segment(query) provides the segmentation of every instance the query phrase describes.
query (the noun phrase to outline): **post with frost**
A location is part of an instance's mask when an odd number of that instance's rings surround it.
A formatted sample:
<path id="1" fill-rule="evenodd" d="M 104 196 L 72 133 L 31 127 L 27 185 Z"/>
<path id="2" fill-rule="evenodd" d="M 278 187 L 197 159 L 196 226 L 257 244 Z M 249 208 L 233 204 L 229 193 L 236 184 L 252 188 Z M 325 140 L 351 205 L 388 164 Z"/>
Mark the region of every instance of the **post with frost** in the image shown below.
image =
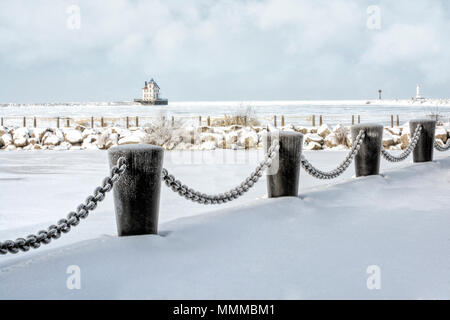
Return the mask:
<path id="1" fill-rule="evenodd" d="M 266 136 L 264 149 L 265 149 L 266 154 L 274 139 L 278 139 L 280 147 L 278 154 L 274 159 L 271 166 L 267 171 L 267 184 L 268 196 L 269 198 L 289 196 L 298 196 L 300 164 L 303 142 L 303 136 L 301 133 L 286 131 L 277 131 L 279 130 L 270 132 Z"/>
<path id="2" fill-rule="evenodd" d="M 355 157 L 355 169 L 356 177 L 372 175 L 379 175 L 380 165 L 381 151 L 383 132 L 383 126 L 375 124 L 359 124 L 351 126 L 351 134 L 353 142 L 356 138 L 361 130 L 365 130 L 365 136 L 358 152 Z"/>
<path id="3" fill-rule="evenodd" d="M 108 152 L 109 156 L 110 167 L 114 166 L 120 157 L 125 157 L 127 168 L 125 172 L 114 186 L 114 199 L 117 227 L 119 236 L 126 236 L 150 234 L 158 234 L 158 223 L 162 169 L 163 161 L 163 150 L 160 146 L 146 145 L 126 145 L 111 148 Z"/>
<path id="4" fill-rule="evenodd" d="M 425 162 L 433 160 L 433 153 L 435 134 L 436 121 L 429 119 L 414 119 L 409 122 L 411 136 L 413 135 L 418 125 L 422 125 L 422 129 L 416 146 L 413 152 L 413 162 Z"/>

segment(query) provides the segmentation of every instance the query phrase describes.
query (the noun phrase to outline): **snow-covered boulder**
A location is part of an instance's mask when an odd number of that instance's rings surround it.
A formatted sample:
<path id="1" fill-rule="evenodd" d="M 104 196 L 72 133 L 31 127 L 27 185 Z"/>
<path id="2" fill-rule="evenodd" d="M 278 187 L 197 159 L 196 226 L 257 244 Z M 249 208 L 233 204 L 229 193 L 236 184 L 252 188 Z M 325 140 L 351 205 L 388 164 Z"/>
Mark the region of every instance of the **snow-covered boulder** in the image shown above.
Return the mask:
<path id="1" fill-rule="evenodd" d="M 393 135 L 400 136 L 402 132 L 402 128 L 400 127 L 387 127 L 386 130 L 390 132 Z"/>
<path id="2" fill-rule="evenodd" d="M 306 149 L 304 150 L 320 150 L 322 149 L 322 145 L 316 142 L 312 141 L 307 144 L 306 144 L 304 148 Z"/>
<path id="3" fill-rule="evenodd" d="M 118 145 L 136 144 L 138 144 L 142 143 L 142 140 L 140 136 L 133 134 L 131 134 L 122 138 L 118 141 Z"/>
<path id="4" fill-rule="evenodd" d="M 308 143 L 312 142 L 319 143 L 321 145 L 322 145 L 324 140 L 323 137 L 315 133 L 311 134 L 306 134 L 305 137 L 305 142 Z"/>
<path id="5" fill-rule="evenodd" d="M 34 138 L 38 140 L 38 141 L 42 141 L 43 137 L 46 132 L 51 132 L 52 130 L 48 128 L 33 128 L 30 130 L 30 134 L 31 138 Z"/>
<path id="6" fill-rule="evenodd" d="M 83 139 L 83 137 L 82 132 L 74 129 L 69 129 L 64 132 L 64 135 L 65 141 L 71 144 L 77 144 L 82 143 Z"/>
<path id="7" fill-rule="evenodd" d="M 6 127 L 2 126 L 0 126 L 0 136 L 4 135 L 4 134 L 8 133 L 8 129 Z"/>
<path id="8" fill-rule="evenodd" d="M 11 135 L 12 134 L 6 133 L 4 134 L 0 137 L 0 140 L 3 146 L 7 146 L 6 147 L 12 144 L 13 143 L 13 139 Z"/>
<path id="9" fill-rule="evenodd" d="M 438 139 L 442 140 L 445 144 L 448 138 L 447 135 L 448 135 L 446 130 L 442 127 L 436 127 L 435 134 L 435 138 Z"/>
<path id="10" fill-rule="evenodd" d="M 82 132 L 82 136 L 84 140 L 85 139 L 89 136 L 92 135 L 94 136 L 98 134 L 100 132 L 96 129 L 89 128 L 91 129 L 86 129 Z"/>
<path id="11" fill-rule="evenodd" d="M 246 148 L 253 148 L 257 146 L 259 139 L 257 133 L 253 131 L 249 130 L 246 130 L 242 131 L 238 141 L 240 146 L 242 146 Z"/>
<path id="12" fill-rule="evenodd" d="M 385 130 L 383 132 L 382 144 L 384 148 L 388 149 L 389 147 L 394 145 L 395 143 L 394 137 L 389 131 Z"/>
<path id="13" fill-rule="evenodd" d="M 59 137 L 53 133 L 47 132 L 46 134 L 45 132 L 42 142 L 42 144 L 46 146 L 57 146 L 61 141 Z"/>
<path id="14" fill-rule="evenodd" d="M 330 134 L 331 132 L 331 131 L 327 124 L 322 124 L 317 130 L 317 134 L 321 136 L 323 138 L 324 138 Z"/>
<path id="15" fill-rule="evenodd" d="M 8 144 L 10 145 L 6 146 L 5 150 L 8 151 L 12 151 L 17 150 L 17 147 L 13 144 Z"/>
<path id="16" fill-rule="evenodd" d="M 294 127 L 294 129 L 295 131 L 300 133 L 305 134 L 309 131 L 308 130 L 306 127 L 298 126 L 299 127 Z"/>
<path id="17" fill-rule="evenodd" d="M 324 141 L 326 146 L 329 148 L 335 147 L 339 145 L 339 142 L 335 133 L 329 133 L 331 134 L 327 135 Z"/>
<path id="18" fill-rule="evenodd" d="M 14 145 L 17 147 L 23 147 L 27 145 L 28 144 L 29 132 L 28 128 L 22 127 L 24 128 L 19 128 L 14 131 L 13 140 Z"/>

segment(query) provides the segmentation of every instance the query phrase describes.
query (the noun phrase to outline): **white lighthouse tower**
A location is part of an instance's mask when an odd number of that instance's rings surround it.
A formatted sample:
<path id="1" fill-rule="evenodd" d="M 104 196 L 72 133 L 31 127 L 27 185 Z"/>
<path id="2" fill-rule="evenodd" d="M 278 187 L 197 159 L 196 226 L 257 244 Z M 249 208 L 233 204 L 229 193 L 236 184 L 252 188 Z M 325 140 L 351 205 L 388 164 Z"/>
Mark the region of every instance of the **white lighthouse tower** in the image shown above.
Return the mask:
<path id="1" fill-rule="evenodd" d="M 417 84 L 416 89 L 416 93 L 415 100 L 424 100 L 425 98 L 421 95 L 420 91 L 420 87 L 419 84 Z"/>

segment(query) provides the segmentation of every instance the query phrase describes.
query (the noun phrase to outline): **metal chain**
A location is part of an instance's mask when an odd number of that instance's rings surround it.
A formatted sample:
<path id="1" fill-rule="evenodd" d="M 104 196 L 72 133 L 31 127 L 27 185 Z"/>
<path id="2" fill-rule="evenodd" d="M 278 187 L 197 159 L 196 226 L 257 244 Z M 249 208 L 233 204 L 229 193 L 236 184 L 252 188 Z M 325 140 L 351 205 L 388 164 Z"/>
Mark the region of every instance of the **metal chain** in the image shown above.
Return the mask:
<path id="1" fill-rule="evenodd" d="M 275 139 L 265 155 L 265 158 L 256 168 L 241 184 L 227 192 L 215 195 L 208 195 L 195 190 L 183 184 L 172 175 L 165 169 L 162 170 L 162 179 L 166 184 L 169 187 L 175 192 L 189 200 L 203 204 L 220 204 L 237 199 L 250 189 L 259 179 L 263 174 L 264 170 L 271 167 L 273 160 L 278 153 L 280 146 L 279 141 Z"/>
<path id="2" fill-rule="evenodd" d="M 322 171 L 316 168 L 302 155 L 301 158 L 301 164 L 305 171 L 312 176 L 318 179 L 331 179 L 336 178 L 346 171 L 349 166 L 358 152 L 365 137 L 365 131 L 361 130 L 355 140 L 350 151 L 346 157 L 340 165 L 335 169 L 331 171 L 327 172 Z"/>
<path id="3" fill-rule="evenodd" d="M 411 140 L 411 142 L 408 146 L 399 156 L 395 156 L 386 151 L 382 145 L 381 149 L 381 153 L 384 158 L 388 161 L 393 162 L 399 162 L 405 160 L 415 148 L 418 142 L 421 130 L 422 130 L 422 126 L 418 125 Z"/>
<path id="4" fill-rule="evenodd" d="M 435 139 L 434 142 L 434 148 L 439 151 L 443 152 L 444 151 L 448 151 L 450 148 L 450 139 L 448 139 L 447 143 L 443 146 L 441 146 Z"/>
<path id="5" fill-rule="evenodd" d="M 121 156 L 118 160 L 116 165 L 111 168 L 110 175 L 104 179 L 102 185 L 95 189 L 93 195 L 88 196 L 84 203 L 80 204 L 77 208 L 75 212 L 70 212 L 66 219 L 62 219 L 58 221 L 57 225 L 50 225 L 47 230 L 41 230 L 35 235 L 29 235 L 25 238 L 19 238 L 14 241 L 8 240 L 0 243 L 0 254 L 3 255 L 10 253 L 16 254 L 20 251 L 26 252 L 31 248 L 35 249 L 39 248 L 42 244 L 46 244 L 50 243 L 52 239 L 59 239 L 62 233 L 68 233 L 71 229 L 80 223 L 80 219 L 84 219 L 88 217 L 90 211 L 96 209 L 98 203 L 104 200 L 106 193 L 112 190 L 113 186 L 120 178 L 126 169 L 126 159 Z"/>

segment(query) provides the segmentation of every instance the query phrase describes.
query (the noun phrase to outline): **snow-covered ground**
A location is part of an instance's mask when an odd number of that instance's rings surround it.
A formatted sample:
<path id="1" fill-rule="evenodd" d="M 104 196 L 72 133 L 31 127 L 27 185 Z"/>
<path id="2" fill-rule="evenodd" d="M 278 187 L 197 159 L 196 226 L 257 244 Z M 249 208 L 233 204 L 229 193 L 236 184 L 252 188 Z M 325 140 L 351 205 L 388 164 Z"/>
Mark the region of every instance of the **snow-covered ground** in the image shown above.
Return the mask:
<path id="1" fill-rule="evenodd" d="M 411 165 L 411 159 L 397 164 L 382 162 L 382 176 L 353 179 L 353 167 L 335 182 L 314 180 L 301 171 L 300 198 L 266 199 L 265 178 L 243 197 L 233 202 L 219 206 L 203 206 L 185 201 L 163 185 L 160 214 L 160 236 L 116 238 L 113 204 L 111 195 L 84 221 L 67 235 L 45 247 L 17 255 L 0 256 L 0 298 L 170 298 L 174 299 L 243 298 L 397 298 L 450 299 L 450 256 L 448 196 L 450 192 L 450 159 L 447 153 L 435 153 L 436 162 Z M 28 153 L 0 153 L 0 240 L 13 239 L 35 232 L 55 222 L 73 209 L 89 194 L 108 172 L 106 153 L 99 151 L 75 151 L 63 152 L 48 151 Z M 206 152 L 166 152 L 165 166 L 184 182 L 192 187 L 212 193 L 221 192 L 234 186 L 254 168 L 256 162 L 262 158 L 262 151 L 215 150 Z M 321 169 L 332 169 L 345 156 L 346 152 L 306 152 L 307 158 Z M 81 268 L 81 290 L 70 290 L 66 288 L 67 267 L 75 264 Z M 366 268 L 375 264 L 381 269 L 381 290 L 368 290 Z"/>
<path id="2" fill-rule="evenodd" d="M 243 114 L 249 106 L 251 107 L 256 117 L 264 124 L 273 122 L 272 117 L 284 115 L 286 122 L 296 125 L 311 125 L 311 114 L 324 115 L 324 122 L 332 125 L 339 124 L 346 125 L 350 124 L 352 115 L 360 115 L 363 122 L 376 122 L 386 125 L 390 124 L 390 114 L 398 115 L 402 123 L 414 118 L 424 117 L 432 113 L 438 113 L 447 119 L 450 115 L 450 99 L 432 99 L 419 101 L 405 99 L 403 100 L 358 100 L 314 101 L 215 101 L 193 102 L 169 102 L 169 106 L 143 106 L 128 102 L 121 102 L 49 104 L 30 104 L 18 105 L 0 104 L 0 116 L 5 118 L 5 125 L 22 125 L 23 116 L 31 117 L 38 116 L 38 125 L 55 125 L 55 117 L 67 117 L 81 119 L 89 122 L 91 116 L 97 117 L 106 117 L 105 121 L 113 121 L 124 126 L 126 116 L 139 116 L 142 124 L 149 122 L 163 112 L 182 120 L 187 124 L 198 123 L 198 116 L 203 116 L 206 121 L 206 116 L 221 117 L 225 114 Z M 97 126 L 100 119 L 96 119 Z M 32 124 L 30 119 L 28 124 Z"/>

